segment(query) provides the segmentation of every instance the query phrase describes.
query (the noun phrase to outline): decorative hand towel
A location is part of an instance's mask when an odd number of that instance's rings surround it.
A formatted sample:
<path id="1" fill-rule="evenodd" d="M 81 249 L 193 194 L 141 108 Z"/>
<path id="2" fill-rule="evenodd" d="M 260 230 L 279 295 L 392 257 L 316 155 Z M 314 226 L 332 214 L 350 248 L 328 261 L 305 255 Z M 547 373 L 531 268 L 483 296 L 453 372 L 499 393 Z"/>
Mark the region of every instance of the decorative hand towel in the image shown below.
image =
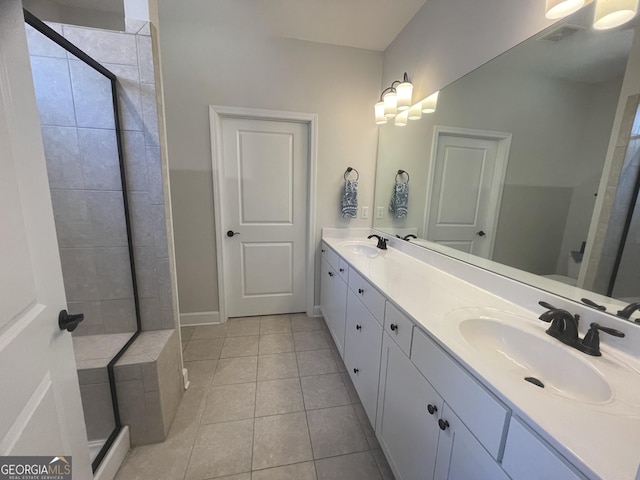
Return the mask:
<path id="1" fill-rule="evenodd" d="M 357 198 L 358 180 L 353 180 L 345 179 L 344 189 L 341 201 L 341 213 L 343 218 L 357 218 L 357 211 L 358 203 Z"/>
<path id="2" fill-rule="evenodd" d="M 407 217 L 408 209 L 408 201 L 409 189 L 408 180 L 405 182 L 398 181 L 398 176 L 402 174 L 399 172 L 396 177 L 389 207 L 389 211 L 392 212 L 393 216 L 398 219 L 403 219 Z"/>

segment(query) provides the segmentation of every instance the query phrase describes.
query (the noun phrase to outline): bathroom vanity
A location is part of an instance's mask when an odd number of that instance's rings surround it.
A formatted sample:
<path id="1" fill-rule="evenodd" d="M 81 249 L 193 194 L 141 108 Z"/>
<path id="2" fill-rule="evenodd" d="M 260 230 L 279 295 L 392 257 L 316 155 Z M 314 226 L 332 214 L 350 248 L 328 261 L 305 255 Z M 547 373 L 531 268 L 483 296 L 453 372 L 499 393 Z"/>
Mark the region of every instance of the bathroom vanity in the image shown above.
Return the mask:
<path id="1" fill-rule="evenodd" d="M 381 250 L 359 230 L 326 229 L 322 236 L 321 311 L 397 480 L 431 479 L 635 479 L 640 459 L 640 361 L 629 353 L 640 339 L 633 325 L 544 292 L 434 252 L 392 238 L 388 250 Z M 565 345 L 545 333 L 549 325 L 537 319 L 545 310 L 536 303 L 541 300 L 582 315 L 581 336 L 591 321 L 625 331 L 626 337 L 618 340 L 603 334 L 601 341 L 602 357 L 592 357 Z"/>

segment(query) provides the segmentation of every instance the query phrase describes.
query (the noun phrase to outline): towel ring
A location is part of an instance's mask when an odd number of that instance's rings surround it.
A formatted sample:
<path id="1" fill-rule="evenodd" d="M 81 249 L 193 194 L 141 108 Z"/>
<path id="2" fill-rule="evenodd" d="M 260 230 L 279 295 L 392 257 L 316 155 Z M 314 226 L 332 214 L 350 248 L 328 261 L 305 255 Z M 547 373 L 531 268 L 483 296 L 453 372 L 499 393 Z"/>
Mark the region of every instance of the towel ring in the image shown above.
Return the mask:
<path id="1" fill-rule="evenodd" d="M 404 174 L 407 178 L 407 183 L 409 182 L 410 178 L 408 172 L 405 172 L 407 171 L 399 169 L 395 177 L 395 181 L 397 182 L 398 181 L 398 177 Z"/>
<path id="2" fill-rule="evenodd" d="M 359 180 L 359 173 L 355 168 L 349 167 L 345 170 L 344 177 L 345 182 L 347 180 L 347 176 L 350 172 L 354 171 L 356 174 L 356 181 Z"/>

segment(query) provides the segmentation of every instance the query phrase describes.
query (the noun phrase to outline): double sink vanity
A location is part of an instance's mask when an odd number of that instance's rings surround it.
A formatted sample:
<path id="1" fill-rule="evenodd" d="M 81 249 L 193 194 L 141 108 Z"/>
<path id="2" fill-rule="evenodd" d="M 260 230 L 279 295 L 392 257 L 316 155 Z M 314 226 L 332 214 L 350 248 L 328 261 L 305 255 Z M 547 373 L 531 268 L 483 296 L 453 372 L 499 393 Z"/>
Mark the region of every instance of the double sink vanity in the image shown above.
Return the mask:
<path id="1" fill-rule="evenodd" d="M 376 240 L 367 240 L 367 229 L 325 229 L 322 242 L 321 311 L 397 480 L 434 479 L 636 479 L 640 458 L 640 363 L 632 345 L 640 344 L 636 327 L 596 311 L 451 258 L 392 238 L 386 251 L 376 247 Z M 537 303 L 542 300 L 581 315 L 580 333 L 582 337 L 592 322 L 624 331 L 626 338 L 601 337 L 602 356 L 590 356 L 545 334 L 550 325 L 537 319 L 546 310 Z"/>

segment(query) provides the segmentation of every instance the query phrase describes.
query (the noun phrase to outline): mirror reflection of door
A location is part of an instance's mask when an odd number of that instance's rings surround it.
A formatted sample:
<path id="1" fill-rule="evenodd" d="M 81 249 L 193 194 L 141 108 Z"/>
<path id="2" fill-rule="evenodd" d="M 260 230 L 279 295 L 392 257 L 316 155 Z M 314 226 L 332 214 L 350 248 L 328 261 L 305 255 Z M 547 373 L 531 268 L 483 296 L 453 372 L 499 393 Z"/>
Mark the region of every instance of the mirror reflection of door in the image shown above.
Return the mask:
<path id="1" fill-rule="evenodd" d="M 492 257 L 498 215 L 510 143 L 510 134 L 505 134 L 444 127 L 436 127 L 434 133 L 432 164 L 425 216 L 425 230 L 424 238 L 461 251 L 486 258 Z"/>

